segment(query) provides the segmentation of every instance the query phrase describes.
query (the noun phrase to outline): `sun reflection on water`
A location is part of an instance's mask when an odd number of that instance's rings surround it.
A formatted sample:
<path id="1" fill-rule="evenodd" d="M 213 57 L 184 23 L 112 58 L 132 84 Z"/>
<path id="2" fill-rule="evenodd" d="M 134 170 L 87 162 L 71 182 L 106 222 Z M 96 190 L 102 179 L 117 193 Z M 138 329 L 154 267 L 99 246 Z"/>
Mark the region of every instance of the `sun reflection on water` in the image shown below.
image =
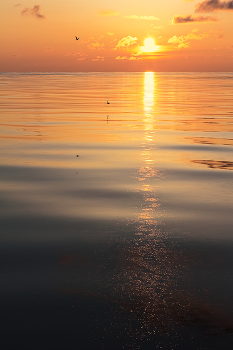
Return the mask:
<path id="1" fill-rule="evenodd" d="M 142 334 L 149 338 L 152 333 L 165 334 L 165 338 L 170 331 L 175 329 L 178 324 L 186 318 L 186 313 L 199 312 L 198 308 L 195 301 L 191 299 L 190 295 L 179 286 L 180 281 L 183 279 L 186 267 L 185 264 L 186 257 L 183 251 L 176 246 L 169 238 L 169 234 L 163 224 L 163 213 L 156 191 L 158 185 L 158 181 L 162 178 L 162 173 L 156 168 L 156 145 L 154 125 L 155 91 L 155 77 L 153 72 L 146 72 L 144 76 L 144 114 L 143 118 L 144 124 L 144 131 L 141 146 L 140 156 L 141 164 L 135 175 L 138 181 L 137 191 L 141 195 L 137 210 L 135 214 L 135 235 L 133 239 L 129 241 L 119 253 L 120 264 L 116 279 L 118 283 L 117 293 L 120 293 L 121 299 L 120 303 L 122 308 L 130 311 L 141 323 Z"/>
<path id="2" fill-rule="evenodd" d="M 145 72 L 144 77 L 144 100 L 143 98 L 144 106 L 144 116 L 145 130 L 152 130 L 153 126 L 153 119 L 152 112 L 154 105 L 154 99 L 155 81 L 154 72 Z M 150 134 L 149 135 L 148 133 L 144 135 L 146 139 L 146 140 L 151 141 L 153 139 Z"/>
<path id="3" fill-rule="evenodd" d="M 150 112 L 153 107 L 154 103 L 154 72 L 145 72 L 144 79 L 144 108 L 145 112 Z"/>
<path id="4" fill-rule="evenodd" d="M 155 101 L 154 93 L 155 91 L 155 79 L 154 72 L 145 72 L 144 77 L 144 96 L 143 100 L 144 104 L 144 115 L 143 119 L 144 123 L 144 130 L 143 139 L 141 143 L 142 150 L 141 155 L 142 166 L 139 169 L 137 173 L 137 178 L 140 184 L 138 191 L 142 193 L 143 200 L 141 204 L 141 212 L 138 216 L 139 222 L 136 235 L 146 234 L 153 235 L 155 234 L 158 215 L 156 211 L 159 207 L 159 204 L 155 195 L 155 188 L 154 181 L 158 179 L 160 175 L 154 164 L 154 157 L 153 152 L 155 148 L 154 135 L 155 134 L 154 127 L 153 112 Z"/>

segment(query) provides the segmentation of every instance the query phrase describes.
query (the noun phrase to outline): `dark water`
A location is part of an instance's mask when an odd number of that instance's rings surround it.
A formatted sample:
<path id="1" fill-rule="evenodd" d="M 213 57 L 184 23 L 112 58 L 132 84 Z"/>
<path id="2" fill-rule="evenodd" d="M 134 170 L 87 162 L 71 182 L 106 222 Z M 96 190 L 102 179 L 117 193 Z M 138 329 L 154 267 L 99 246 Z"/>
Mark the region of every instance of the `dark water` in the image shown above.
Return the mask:
<path id="1" fill-rule="evenodd" d="M 0 186 L 1 190 L 0 277 L 1 330 L 0 345 L 2 349 L 201 349 L 233 349 L 233 232 L 232 228 L 233 198 L 232 172 L 233 168 L 233 73 L 170 74 L 142 73 L 84 73 L 80 74 L 0 74 L 0 81 L 1 141 Z"/>

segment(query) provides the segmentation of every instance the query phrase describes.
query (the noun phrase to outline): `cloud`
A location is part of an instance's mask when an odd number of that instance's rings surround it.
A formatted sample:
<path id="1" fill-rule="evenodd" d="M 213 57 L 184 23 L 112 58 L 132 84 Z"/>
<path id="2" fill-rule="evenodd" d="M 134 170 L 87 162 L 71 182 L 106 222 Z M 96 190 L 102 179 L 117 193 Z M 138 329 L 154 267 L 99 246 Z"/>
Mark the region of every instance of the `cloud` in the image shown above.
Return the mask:
<path id="1" fill-rule="evenodd" d="M 118 56 L 114 59 L 119 60 L 139 60 L 140 58 L 139 57 L 131 56 L 130 57 L 126 56 Z"/>
<path id="2" fill-rule="evenodd" d="M 153 24 L 150 26 L 154 27 L 152 28 L 157 30 L 161 29 L 164 29 L 164 26 L 153 26 Z"/>
<path id="3" fill-rule="evenodd" d="M 104 61 L 105 57 L 101 56 L 97 56 L 97 57 L 92 59 L 92 61 Z"/>
<path id="4" fill-rule="evenodd" d="M 172 24 L 185 24 L 197 22 L 214 22 L 219 20 L 215 18 L 210 16 L 203 16 L 193 17 L 192 15 L 188 15 L 186 16 L 174 16 L 173 21 L 172 19 Z"/>
<path id="5" fill-rule="evenodd" d="M 104 48 L 104 43 L 100 43 L 100 42 L 96 40 L 96 41 L 89 44 L 88 47 L 90 50 L 100 50 Z"/>
<path id="6" fill-rule="evenodd" d="M 111 36 L 115 34 L 111 32 L 107 32 L 107 35 Z"/>
<path id="7" fill-rule="evenodd" d="M 88 45 L 88 47 L 90 50 L 102 49 L 104 48 L 104 44 L 97 41 L 93 42 Z"/>
<path id="8" fill-rule="evenodd" d="M 211 0 L 204 0 L 206 1 L 201 2 L 196 5 L 196 10 L 194 11 L 200 13 L 205 12 L 212 12 L 220 10 L 233 10 L 233 0 L 229 1 Z"/>
<path id="9" fill-rule="evenodd" d="M 83 55 L 85 54 L 82 55 L 78 57 L 77 56 L 77 61 L 82 61 L 87 59 L 87 55 Z"/>
<path id="10" fill-rule="evenodd" d="M 24 8 L 26 9 L 22 10 L 21 14 L 24 16 L 24 15 L 31 16 L 35 17 L 39 19 L 43 19 L 46 17 L 38 12 L 40 12 L 40 5 L 35 5 L 32 9 L 28 8 Z"/>
<path id="11" fill-rule="evenodd" d="M 144 52 L 141 50 L 140 50 L 136 53 L 131 54 L 134 56 L 136 56 L 144 55 Z"/>
<path id="12" fill-rule="evenodd" d="M 111 10 L 107 10 L 109 11 L 101 11 L 100 10 L 99 15 L 104 16 L 117 16 L 121 13 L 117 12 L 115 12 Z"/>
<path id="13" fill-rule="evenodd" d="M 183 48 L 187 48 L 191 45 L 190 44 L 189 40 L 201 40 L 207 37 L 209 37 L 209 33 L 205 33 L 197 35 L 197 34 L 194 33 L 198 30 L 193 30 L 193 31 L 185 36 L 183 36 L 177 37 L 176 35 L 169 39 L 168 42 L 169 43 L 173 45 L 177 48 L 179 49 Z"/>
<path id="14" fill-rule="evenodd" d="M 14 7 L 18 7 L 22 5 L 19 3 L 18 3 L 14 5 Z"/>
<path id="15" fill-rule="evenodd" d="M 83 40 L 83 43 L 86 43 L 88 48 L 91 50 L 95 50 L 97 49 L 99 50 L 104 48 L 104 43 L 99 42 L 98 40 L 93 37 L 89 37 L 88 39 Z"/>
<path id="16" fill-rule="evenodd" d="M 129 19 L 144 20 L 156 20 L 156 21 L 160 19 L 154 16 L 143 16 L 133 15 L 129 15 L 127 16 L 122 17 L 125 19 Z"/>
<path id="17" fill-rule="evenodd" d="M 137 41 L 138 39 L 136 37 L 128 36 L 126 37 L 125 37 L 120 40 L 119 41 L 116 47 L 115 46 L 115 51 L 118 48 L 128 48 L 130 46 L 134 45 Z"/>

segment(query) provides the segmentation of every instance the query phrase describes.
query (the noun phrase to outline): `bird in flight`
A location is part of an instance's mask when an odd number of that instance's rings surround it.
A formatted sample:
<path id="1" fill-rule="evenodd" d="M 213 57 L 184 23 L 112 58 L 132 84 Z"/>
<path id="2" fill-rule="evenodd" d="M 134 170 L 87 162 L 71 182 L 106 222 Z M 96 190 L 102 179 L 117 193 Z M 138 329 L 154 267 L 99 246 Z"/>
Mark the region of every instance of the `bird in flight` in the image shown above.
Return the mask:
<path id="1" fill-rule="evenodd" d="M 75 36 L 76 40 L 78 40 L 80 39 L 76 37 L 78 36 Z"/>

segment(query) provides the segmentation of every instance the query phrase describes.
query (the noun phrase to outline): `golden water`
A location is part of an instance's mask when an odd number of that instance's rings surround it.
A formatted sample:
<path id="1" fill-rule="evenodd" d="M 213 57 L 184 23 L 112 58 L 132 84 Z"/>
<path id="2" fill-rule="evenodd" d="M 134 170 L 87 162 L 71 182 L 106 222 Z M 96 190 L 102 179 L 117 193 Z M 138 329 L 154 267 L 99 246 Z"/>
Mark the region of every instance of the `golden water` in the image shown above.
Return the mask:
<path id="1" fill-rule="evenodd" d="M 19 319 L 22 315 L 20 307 L 29 298 L 32 305 L 41 305 L 44 313 L 26 308 L 28 314 L 21 326 L 35 334 L 35 329 L 29 325 L 37 319 L 43 342 L 49 342 L 43 329 L 46 324 L 52 335 L 58 327 L 60 334 L 58 344 L 67 344 L 67 338 L 63 318 L 66 314 L 68 324 L 73 330 L 70 337 L 72 345 L 85 349 L 108 349 L 113 338 L 117 348 L 176 348 L 201 349 L 200 341 L 205 349 L 218 349 L 216 339 L 211 338 L 216 331 L 227 350 L 233 344 L 231 335 L 233 305 L 231 299 L 233 288 L 231 275 L 233 244 L 232 220 L 233 198 L 232 172 L 233 168 L 233 107 L 232 103 L 233 77 L 232 73 L 145 73 L 6 74 L 0 74 L 0 130 L 1 146 L 0 175 L 2 232 L 0 237 L 3 266 L 3 281 L 2 296 L 10 304 L 11 298 L 16 299 L 14 306 Z M 9 321 L 8 332 L 23 332 L 11 319 L 12 309 L 5 312 Z M 44 306 L 44 301 L 55 308 L 48 311 Z M 55 318 L 61 320 L 60 326 L 56 325 Z M 61 305 L 65 305 L 61 313 L 57 311 Z M 92 305 L 82 310 L 83 304 Z M 92 329 L 96 330 L 96 335 L 90 334 Z M 49 326 L 49 318 L 54 322 Z M 83 322 L 80 313 L 85 315 Z"/>

